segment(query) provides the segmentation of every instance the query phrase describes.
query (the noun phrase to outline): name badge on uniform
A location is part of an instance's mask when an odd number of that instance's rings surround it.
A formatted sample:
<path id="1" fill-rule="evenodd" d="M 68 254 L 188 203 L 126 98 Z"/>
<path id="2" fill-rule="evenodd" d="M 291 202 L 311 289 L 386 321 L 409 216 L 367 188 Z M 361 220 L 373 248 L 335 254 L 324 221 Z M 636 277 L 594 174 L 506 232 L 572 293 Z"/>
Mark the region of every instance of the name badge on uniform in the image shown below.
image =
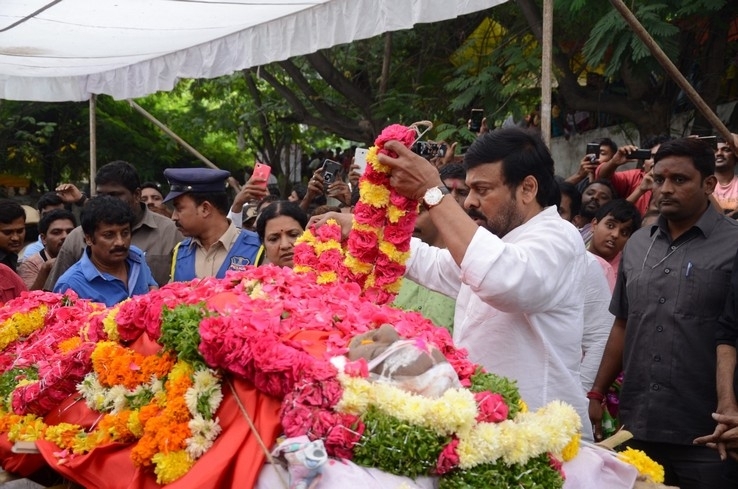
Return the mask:
<path id="1" fill-rule="evenodd" d="M 250 260 L 248 258 L 240 256 L 233 256 L 230 261 L 229 270 L 241 271 L 245 270 L 247 266 L 251 264 Z"/>

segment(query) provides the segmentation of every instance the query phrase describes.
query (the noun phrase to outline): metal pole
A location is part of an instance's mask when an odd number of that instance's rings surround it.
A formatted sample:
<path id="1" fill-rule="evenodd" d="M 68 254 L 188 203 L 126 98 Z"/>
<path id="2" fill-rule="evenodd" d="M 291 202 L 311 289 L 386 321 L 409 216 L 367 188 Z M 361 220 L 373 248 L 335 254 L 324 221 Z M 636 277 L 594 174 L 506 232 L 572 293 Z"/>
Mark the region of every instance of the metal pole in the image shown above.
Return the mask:
<path id="1" fill-rule="evenodd" d="M 543 0 L 543 21 L 542 44 L 541 83 L 541 98 L 540 127 L 543 140 L 547 147 L 551 148 L 551 115 L 552 97 L 551 93 L 552 81 L 552 42 L 553 20 L 553 0 Z"/>
<path id="2" fill-rule="evenodd" d="M 192 154 L 211 168 L 215 169 L 219 169 L 217 166 L 161 122 L 131 99 L 127 99 L 128 103 L 138 112 L 158 127 Z M 235 178 L 229 178 L 229 184 L 234 188 L 236 192 L 240 191 L 240 186 Z"/>
<path id="3" fill-rule="evenodd" d="M 89 100 L 89 125 L 90 147 L 90 173 L 89 177 L 90 185 L 90 196 L 96 196 L 96 187 L 94 184 L 95 177 L 97 170 L 96 145 L 96 95 L 92 94 Z"/>
<path id="4" fill-rule="evenodd" d="M 635 33 L 644 43 L 654 57 L 661 65 L 672 79 L 686 94 L 697 108 L 707 120 L 718 132 L 732 149 L 736 151 L 735 143 L 729 130 L 681 73 L 629 9 L 621 0 L 609 0 L 613 7 L 619 12 Z"/>

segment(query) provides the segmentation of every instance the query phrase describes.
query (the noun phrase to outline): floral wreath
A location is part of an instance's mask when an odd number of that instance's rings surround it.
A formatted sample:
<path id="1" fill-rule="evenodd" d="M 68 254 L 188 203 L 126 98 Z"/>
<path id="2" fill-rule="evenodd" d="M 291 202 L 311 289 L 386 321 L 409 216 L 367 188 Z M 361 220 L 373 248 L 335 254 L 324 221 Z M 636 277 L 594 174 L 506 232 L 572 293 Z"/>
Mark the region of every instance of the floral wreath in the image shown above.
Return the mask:
<path id="1" fill-rule="evenodd" d="M 137 466 L 153 466 L 158 482 L 168 483 L 183 477 L 221 433 L 216 412 L 222 398 L 221 376 L 232 375 L 250 381 L 258 390 L 282 400 L 280 419 L 285 435 L 322 439 L 330 455 L 404 476 L 438 475 L 441 488 L 483 487 L 562 487 L 561 463 L 577 455 L 581 422 L 572 407 L 556 401 L 530 413 L 512 381 L 487 372 L 468 360 L 466 350 L 455 348 L 449 334 L 418 313 L 400 311 L 384 305 L 399 287 L 418 204 L 396 195 L 389 186 L 389 174 L 376 157 L 387 140 L 398 139 L 409 145 L 412 132 L 402 126 L 389 126 L 370 151 L 368 170 L 360 184 L 362 197 L 347 246 L 343 248 L 336 223 L 306 234 L 295 250 L 296 271 L 266 266 L 230 273 L 223 279 L 208 278 L 187 283 L 174 283 L 111 308 L 79 299 L 73 294 L 28 293 L 0 308 L 1 396 L 0 429 L 11 441 L 44 439 L 56 443 L 59 464 L 106 443 L 120 441 L 133 443 L 132 460 Z M 435 400 L 411 394 L 391 385 L 369 382 L 366 362 L 344 360 L 351 338 L 390 323 L 401 336 L 438 348 L 456 373 L 463 388 L 451 389 Z M 102 417 L 95 428 L 87 430 L 68 424 L 46 425 L 41 416 L 76 390 Z M 162 352 L 144 356 L 124 346 L 144 333 L 161 345 Z M 659 472 L 639 453 L 622 457 L 657 478 Z"/>

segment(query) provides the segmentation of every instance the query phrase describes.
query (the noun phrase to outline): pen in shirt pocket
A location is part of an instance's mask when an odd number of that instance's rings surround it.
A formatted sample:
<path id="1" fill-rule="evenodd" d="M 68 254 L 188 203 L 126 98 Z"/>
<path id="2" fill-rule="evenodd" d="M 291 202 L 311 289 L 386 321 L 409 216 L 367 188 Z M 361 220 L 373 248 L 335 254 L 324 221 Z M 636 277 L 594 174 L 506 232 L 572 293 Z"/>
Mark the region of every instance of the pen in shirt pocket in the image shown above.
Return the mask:
<path id="1" fill-rule="evenodd" d="M 688 262 L 686 269 L 686 273 L 685 276 L 688 277 L 689 277 L 691 269 L 692 269 L 692 262 Z"/>

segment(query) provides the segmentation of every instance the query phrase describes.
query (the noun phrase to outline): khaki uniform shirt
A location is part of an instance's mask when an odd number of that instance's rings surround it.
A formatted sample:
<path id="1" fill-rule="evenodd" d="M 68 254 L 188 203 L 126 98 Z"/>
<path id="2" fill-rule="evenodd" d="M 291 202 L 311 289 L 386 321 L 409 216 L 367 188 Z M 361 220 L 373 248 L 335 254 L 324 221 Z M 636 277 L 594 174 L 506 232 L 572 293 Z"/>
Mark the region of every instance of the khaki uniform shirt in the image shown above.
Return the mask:
<path id="1" fill-rule="evenodd" d="M 195 273 L 198 278 L 211 277 L 216 276 L 220 268 L 223 264 L 231 248 L 240 234 L 240 230 L 236 228 L 232 221 L 225 233 L 207 250 L 197 238 L 192 238 L 196 247 L 195 260 Z"/>

